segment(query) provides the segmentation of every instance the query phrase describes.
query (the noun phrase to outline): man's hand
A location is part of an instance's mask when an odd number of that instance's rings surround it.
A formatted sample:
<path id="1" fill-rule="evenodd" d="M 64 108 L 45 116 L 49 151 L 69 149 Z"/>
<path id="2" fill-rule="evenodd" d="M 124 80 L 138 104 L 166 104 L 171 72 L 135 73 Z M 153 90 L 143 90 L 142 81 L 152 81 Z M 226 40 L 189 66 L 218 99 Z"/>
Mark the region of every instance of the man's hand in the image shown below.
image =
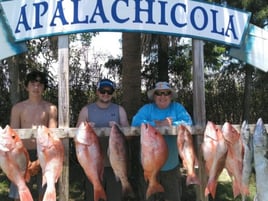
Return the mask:
<path id="1" fill-rule="evenodd" d="M 172 126 L 172 118 L 170 117 L 165 118 L 167 119 L 161 120 L 156 120 L 155 122 L 156 126 Z"/>
<path id="2" fill-rule="evenodd" d="M 40 165 L 38 158 L 36 161 L 30 162 L 29 161 L 28 168 L 29 172 L 31 176 L 33 176 L 37 175 L 41 168 Z"/>

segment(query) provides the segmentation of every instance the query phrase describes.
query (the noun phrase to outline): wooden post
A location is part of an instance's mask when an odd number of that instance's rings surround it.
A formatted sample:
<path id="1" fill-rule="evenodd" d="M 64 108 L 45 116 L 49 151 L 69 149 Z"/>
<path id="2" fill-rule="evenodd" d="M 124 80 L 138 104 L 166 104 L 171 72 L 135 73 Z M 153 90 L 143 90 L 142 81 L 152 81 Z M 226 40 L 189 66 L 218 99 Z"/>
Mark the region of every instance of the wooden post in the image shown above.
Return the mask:
<path id="1" fill-rule="evenodd" d="M 58 74 L 59 78 L 58 83 L 58 106 L 59 128 L 64 128 L 69 127 L 69 59 L 68 61 L 69 55 L 69 48 L 68 35 L 63 35 L 65 36 L 59 36 L 58 41 L 58 49 L 59 61 Z M 64 160 L 63 169 L 59 182 L 59 200 L 62 201 L 68 201 L 69 199 L 69 138 L 63 138 L 62 140 L 64 147 Z"/>
<path id="2" fill-rule="evenodd" d="M 192 40 L 193 56 L 193 117 L 194 123 L 196 128 L 201 128 L 199 129 L 204 130 L 206 125 L 205 98 L 204 75 L 204 62 L 203 45 L 203 41 L 197 40 Z M 197 188 L 196 193 L 197 191 L 197 201 L 201 200 L 203 201 L 208 200 L 208 197 L 205 197 L 204 193 L 205 185 L 206 187 L 207 178 L 205 170 L 205 165 L 203 159 L 202 154 L 200 151 L 196 151 L 199 163 L 198 173 L 201 183 L 200 188 Z M 196 150 L 199 150 L 201 144 L 203 140 L 203 135 L 196 135 Z"/>

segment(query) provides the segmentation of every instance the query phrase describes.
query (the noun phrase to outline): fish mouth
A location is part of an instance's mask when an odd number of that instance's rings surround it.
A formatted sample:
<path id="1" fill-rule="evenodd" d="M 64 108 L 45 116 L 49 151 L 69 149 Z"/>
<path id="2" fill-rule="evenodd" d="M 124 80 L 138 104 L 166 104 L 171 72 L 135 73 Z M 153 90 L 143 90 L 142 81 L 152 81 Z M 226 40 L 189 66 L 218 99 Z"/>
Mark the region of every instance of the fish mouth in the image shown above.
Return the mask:
<path id="1" fill-rule="evenodd" d="M 0 151 L 7 152 L 11 150 L 9 149 L 4 145 L 0 144 Z"/>
<path id="2" fill-rule="evenodd" d="M 148 129 L 149 126 L 148 123 L 142 123 L 141 128 L 146 129 Z"/>

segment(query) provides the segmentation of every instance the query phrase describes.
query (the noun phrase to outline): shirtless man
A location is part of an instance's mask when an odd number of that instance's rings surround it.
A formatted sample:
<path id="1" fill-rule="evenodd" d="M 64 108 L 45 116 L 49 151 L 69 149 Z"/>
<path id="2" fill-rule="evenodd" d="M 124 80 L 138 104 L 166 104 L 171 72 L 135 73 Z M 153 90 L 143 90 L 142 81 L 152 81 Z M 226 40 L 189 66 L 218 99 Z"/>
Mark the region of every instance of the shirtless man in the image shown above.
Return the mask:
<path id="1" fill-rule="evenodd" d="M 37 71 L 33 71 L 26 76 L 25 86 L 28 93 L 28 99 L 18 103 L 13 106 L 11 112 L 10 126 L 15 129 L 24 128 L 31 128 L 35 126 L 42 125 L 52 128 L 57 128 L 57 107 L 51 103 L 44 100 L 42 96 L 47 86 L 47 79 L 45 73 Z M 39 167 L 39 161 L 35 159 L 37 158 L 36 149 L 36 143 L 35 139 L 23 139 L 24 146 L 28 149 L 30 155 L 31 161 L 35 160 L 30 167 L 36 167 L 38 168 L 32 171 L 34 172 L 38 171 Z M 9 197 L 15 200 L 15 201 L 19 201 L 18 191 L 15 185 L 11 183 Z M 38 200 L 41 201 L 42 199 L 43 193 L 41 190 L 41 174 L 39 179 L 37 177 L 38 185 L 39 196 Z"/>

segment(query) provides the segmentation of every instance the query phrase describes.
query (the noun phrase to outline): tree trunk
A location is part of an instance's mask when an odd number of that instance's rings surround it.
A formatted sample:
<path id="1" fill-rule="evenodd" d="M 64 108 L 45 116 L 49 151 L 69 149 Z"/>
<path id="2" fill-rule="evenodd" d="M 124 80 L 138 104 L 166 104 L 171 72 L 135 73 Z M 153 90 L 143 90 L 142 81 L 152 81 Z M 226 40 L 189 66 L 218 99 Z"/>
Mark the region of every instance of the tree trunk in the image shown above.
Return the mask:
<path id="1" fill-rule="evenodd" d="M 165 81 L 169 82 L 168 67 L 168 36 L 164 35 L 158 35 L 158 81 Z"/>
<path id="2" fill-rule="evenodd" d="M 11 103 L 12 105 L 22 100 L 23 94 L 22 94 L 24 86 L 23 79 L 25 74 L 26 68 L 24 63 L 23 63 L 25 60 L 24 54 L 21 54 L 7 59 L 9 71 L 10 85 L 10 97 Z"/>
<path id="3" fill-rule="evenodd" d="M 122 33 L 123 51 L 123 66 L 122 73 L 123 95 L 123 105 L 127 112 L 130 121 L 141 105 L 141 37 L 139 33 Z M 129 140 L 130 158 L 129 171 L 130 181 L 134 190 L 135 194 L 135 200 L 140 201 L 144 200 L 143 198 L 144 194 L 143 189 L 143 173 L 142 168 L 140 164 L 140 136 L 135 136 L 137 137 L 133 137 Z"/>
<path id="4" fill-rule="evenodd" d="M 251 94 L 252 77 L 253 69 L 251 66 L 247 65 L 245 67 L 246 71 L 245 82 L 244 92 L 243 103 L 243 112 L 242 121 L 246 120 L 249 121 L 250 106 Z"/>
<path id="5" fill-rule="evenodd" d="M 127 112 L 129 119 L 132 119 L 133 116 L 141 105 L 141 50 L 140 43 L 141 45 L 140 34 L 138 33 L 123 33 L 122 39 L 123 43 L 123 65 L 122 74 L 123 96 L 123 105 L 125 108 Z"/>

